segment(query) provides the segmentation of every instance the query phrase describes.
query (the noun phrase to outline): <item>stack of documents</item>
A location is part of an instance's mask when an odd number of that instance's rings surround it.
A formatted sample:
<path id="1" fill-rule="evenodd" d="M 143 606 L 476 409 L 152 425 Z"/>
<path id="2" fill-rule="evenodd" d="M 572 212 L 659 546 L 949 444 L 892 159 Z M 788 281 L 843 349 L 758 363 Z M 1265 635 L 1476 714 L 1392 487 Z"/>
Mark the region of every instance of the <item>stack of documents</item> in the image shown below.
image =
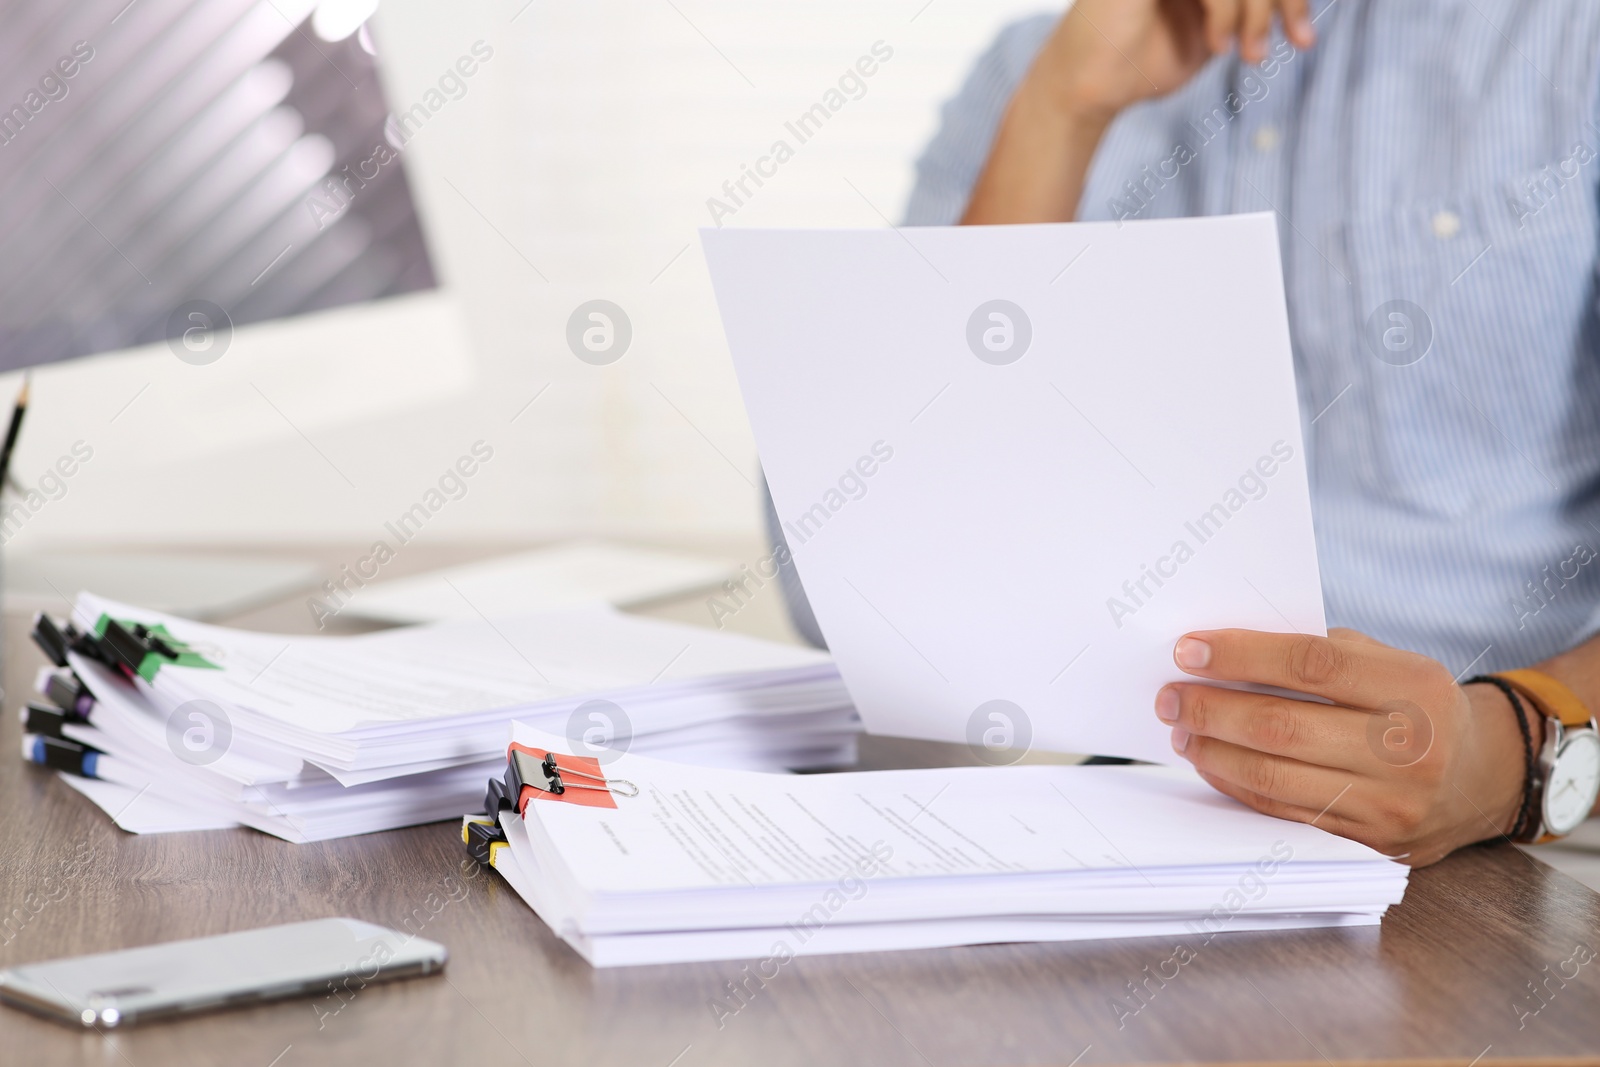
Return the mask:
<path id="1" fill-rule="evenodd" d="M 63 724 L 60 736 L 103 753 L 67 780 L 130 830 L 141 833 L 245 824 L 293 841 L 319 840 L 450 818 L 481 804 L 485 779 L 502 762 L 507 725 L 514 717 L 534 722 L 578 751 L 635 749 L 677 760 L 763 770 L 833 766 L 853 762 L 858 719 L 828 656 L 811 650 L 624 614 L 600 605 L 504 619 L 446 623 L 351 637 L 297 637 L 233 630 L 171 617 L 82 594 L 73 615 L 78 629 L 105 637 L 83 642 L 63 658 L 92 698 L 83 721 Z M 65 671 L 41 677 L 41 689 L 60 692 Z"/>
<path id="2" fill-rule="evenodd" d="M 569 788 L 560 797 L 530 786 L 498 819 L 506 844 L 492 849 L 492 864 L 550 927 L 595 967 L 758 957 L 776 972 L 791 956 L 1016 941 L 1056 941 L 1156 935 L 1173 938 L 1195 955 L 1218 932 L 1375 924 L 1404 894 L 1409 869 L 1361 845 L 1310 826 L 1259 815 L 1218 794 L 1187 769 L 1125 766 L 1028 766 L 909 770 L 790 776 L 691 767 L 628 753 L 597 765 L 609 787 L 597 793 L 579 771 L 566 772 Z M 573 766 L 562 739 L 516 723 L 512 740 L 534 752 L 555 751 L 563 768 Z"/>

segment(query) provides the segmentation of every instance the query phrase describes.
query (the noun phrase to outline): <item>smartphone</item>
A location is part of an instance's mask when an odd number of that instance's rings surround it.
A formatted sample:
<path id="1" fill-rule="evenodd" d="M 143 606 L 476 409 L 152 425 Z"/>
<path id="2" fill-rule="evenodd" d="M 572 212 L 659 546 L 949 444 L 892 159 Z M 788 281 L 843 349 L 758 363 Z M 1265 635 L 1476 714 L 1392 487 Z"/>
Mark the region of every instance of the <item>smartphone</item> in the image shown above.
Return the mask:
<path id="1" fill-rule="evenodd" d="M 296 995 L 338 993 L 342 999 L 373 982 L 442 971 L 448 953 L 442 945 L 351 918 L 327 918 L 97 954 L 46 961 L 0 970 L 0 1001 L 60 1020 L 106 1029 L 149 1019 L 254 1003 Z"/>

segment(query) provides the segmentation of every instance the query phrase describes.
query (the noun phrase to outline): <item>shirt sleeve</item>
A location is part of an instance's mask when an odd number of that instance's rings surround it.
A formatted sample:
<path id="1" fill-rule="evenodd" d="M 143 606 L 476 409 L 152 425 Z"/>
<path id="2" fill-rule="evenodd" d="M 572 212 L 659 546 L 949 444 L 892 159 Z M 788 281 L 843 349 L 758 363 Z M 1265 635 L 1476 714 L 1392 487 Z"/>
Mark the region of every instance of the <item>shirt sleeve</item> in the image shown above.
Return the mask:
<path id="1" fill-rule="evenodd" d="M 906 226 L 954 225 L 959 222 L 987 158 L 1010 100 L 1057 21 L 1056 15 L 1039 15 L 1008 25 L 979 59 L 956 95 L 942 106 L 939 129 L 917 162 L 915 183 L 905 214 Z"/>

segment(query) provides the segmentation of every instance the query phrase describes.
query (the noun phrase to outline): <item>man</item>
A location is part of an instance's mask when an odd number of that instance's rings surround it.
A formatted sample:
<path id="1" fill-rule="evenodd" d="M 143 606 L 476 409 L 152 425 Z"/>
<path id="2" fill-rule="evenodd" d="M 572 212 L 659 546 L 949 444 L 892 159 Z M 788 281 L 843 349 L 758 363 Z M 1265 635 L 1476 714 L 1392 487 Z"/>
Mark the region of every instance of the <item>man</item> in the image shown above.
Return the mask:
<path id="1" fill-rule="evenodd" d="M 1569 0 L 1081 0 L 1062 17 L 1029 20 L 1006 29 L 944 111 L 941 129 L 922 160 L 907 219 L 913 225 L 1119 220 L 1274 210 L 1278 216 L 1327 608 L 1336 628 L 1327 639 L 1231 630 L 1186 635 L 1175 647 L 1176 664 L 1196 679 L 1261 683 L 1313 695 L 1331 703 L 1287 699 L 1198 684 L 1170 685 L 1155 696 L 1155 712 L 1173 727 L 1173 747 L 1220 791 L 1272 816 L 1312 822 L 1420 866 L 1480 839 L 1538 835 L 1545 787 L 1585 791 L 1537 761 L 1558 704 L 1580 731 L 1600 694 L 1600 325 L 1595 300 L 1600 3 Z M 1538 670 L 1477 683 L 1457 679 L 1520 668 Z"/>

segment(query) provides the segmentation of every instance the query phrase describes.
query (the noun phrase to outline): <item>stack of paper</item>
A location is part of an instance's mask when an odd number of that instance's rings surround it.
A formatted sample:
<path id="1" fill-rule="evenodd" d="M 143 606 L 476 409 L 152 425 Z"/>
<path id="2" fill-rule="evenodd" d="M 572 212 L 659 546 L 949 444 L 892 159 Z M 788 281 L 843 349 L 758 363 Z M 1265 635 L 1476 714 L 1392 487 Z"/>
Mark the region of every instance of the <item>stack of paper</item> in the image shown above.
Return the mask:
<path id="1" fill-rule="evenodd" d="M 1310 826 L 1262 816 L 1218 794 L 1186 768 L 1015 766 L 785 776 L 692 767 L 628 753 L 600 765 L 615 784 L 609 795 L 528 793 L 523 815 L 501 813 L 507 846 L 494 851 L 494 866 L 553 930 L 596 967 L 757 957 L 774 969 L 795 955 L 1001 942 L 1167 935 L 1196 954 L 1216 932 L 1375 924 L 1404 893 L 1409 870 L 1364 846 Z M 516 723 L 512 739 L 537 750 L 564 752 L 562 739 Z"/>
<path id="2" fill-rule="evenodd" d="M 685 761 L 764 770 L 840 765 L 852 762 L 859 722 L 829 658 L 815 651 L 590 607 L 495 620 L 447 623 L 352 637 L 297 637 L 233 630 L 166 616 L 83 594 L 73 615 L 80 628 L 103 633 L 107 619 L 152 627 L 169 653 L 146 656 L 136 675 L 73 652 L 69 665 L 96 698 L 88 722 L 63 726 L 65 737 L 106 753 L 94 762 L 94 778 L 67 778 L 129 830 L 147 832 L 244 824 L 295 841 L 319 840 L 450 818 L 482 802 L 485 778 L 502 762 L 507 725 L 514 717 L 534 721 L 578 751 L 633 748 Z"/>

